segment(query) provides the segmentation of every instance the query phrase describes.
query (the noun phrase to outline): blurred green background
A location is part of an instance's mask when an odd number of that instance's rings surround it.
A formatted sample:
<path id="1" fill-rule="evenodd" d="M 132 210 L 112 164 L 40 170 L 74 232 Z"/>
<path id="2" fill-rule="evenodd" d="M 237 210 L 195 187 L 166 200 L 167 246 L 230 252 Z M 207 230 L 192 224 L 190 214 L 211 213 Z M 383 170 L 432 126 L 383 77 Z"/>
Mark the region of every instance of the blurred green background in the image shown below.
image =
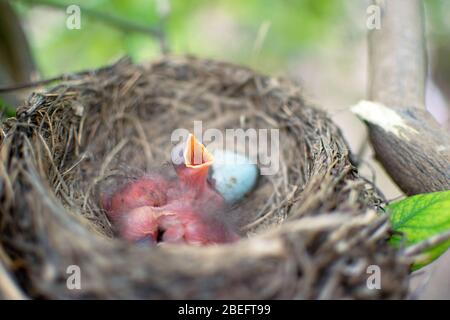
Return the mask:
<path id="1" fill-rule="evenodd" d="M 338 50 L 344 43 L 350 50 L 353 41 L 365 36 L 365 11 L 370 1 L 324 0 L 214 0 L 175 0 L 167 1 L 145 0 L 85 0 L 73 1 L 53 0 L 31 1 L 9 0 L 25 29 L 37 67 L 42 77 L 100 66 L 110 62 L 125 54 L 129 55 L 136 61 L 152 58 L 159 54 L 158 43 L 148 36 L 141 33 L 124 31 L 104 23 L 99 19 L 83 13 L 83 7 L 124 19 L 143 26 L 158 26 L 160 18 L 157 12 L 158 2 L 169 2 L 170 12 L 164 27 L 172 53 L 187 53 L 242 63 L 266 72 L 285 72 L 292 62 L 324 50 Z M 434 41 L 447 41 L 450 6 L 447 0 L 426 0 L 430 26 L 434 36 Z M 62 8 L 52 8 L 51 3 L 68 6 L 77 3 L 82 9 L 82 24 L 80 30 L 70 30 L 65 27 L 67 15 Z M 445 29 L 447 34 L 438 34 Z"/>
<path id="2" fill-rule="evenodd" d="M 319 47 L 333 48 L 337 42 L 346 41 L 364 31 L 365 11 L 369 1 L 325 0 L 214 0 L 171 0 L 169 16 L 166 25 L 167 38 L 173 53 L 189 53 L 234 61 L 256 66 L 268 71 L 276 70 L 285 65 L 287 60 L 301 58 L 302 55 L 313 52 Z M 158 44 L 147 36 L 138 33 L 122 32 L 91 16 L 82 14 L 82 26 L 80 30 L 70 30 L 65 27 L 66 13 L 61 9 L 53 9 L 42 4 L 55 3 L 68 5 L 75 4 L 140 24 L 144 26 L 154 26 L 158 24 L 157 1 L 151 0 L 127 0 L 37 1 L 18 1 L 11 2 L 26 27 L 26 31 L 32 46 L 32 51 L 40 70 L 44 76 L 86 68 L 93 68 L 104 64 L 126 53 L 137 60 L 153 57 L 159 53 Z M 426 3 L 433 33 L 448 30 L 450 7 L 447 0 L 427 0 Z M 254 47 L 259 33 L 265 24 L 269 26 L 266 36 L 259 48 Z M 356 11 L 361 11 L 361 19 L 357 22 L 351 15 Z"/>
<path id="3" fill-rule="evenodd" d="M 367 8 L 372 2 L 368 0 L 233 0 L 80 0 L 76 1 L 56 0 L 0 0 L 0 86 L 11 83 L 20 83 L 61 74 L 96 68 L 112 62 L 125 55 L 129 55 L 136 62 L 157 58 L 161 53 L 159 42 L 148 34 L 126 30 L 117 25 L 106 23 L 97 16 L 85 13 L 89 10 L 147 28 L 163 27 L 171 54 L 189 54 L 244 64 L 264 73 L 287 76 L 301 81 L 310 97 L 319 104 L 330 110 L 344 108 L 365 96 L 366 62 Z M 431 74 L 439 91 L 439 101 L 449 101 L 450 94 L 450 0 L 425 0 L 428 42 Z M 71 30 L 66 27 L 67 14 L 64 9 L 73 4 L 79 5 L 81 9 L 81 30 Z M 28 92 L 0 95 L 0 103 L 17 104 Z M 5 21 L 11 19 L 14 14 L 25 35 L 22 40 L 17 29 L 5 26 Z M 164 4 L 170 8 L 168 15 L 163 21 L 157 10 Z M 445 120 L 449 114 L 440 107 L 441 111 L 447 114 L 438 116 Z M 26 37 L 29 46 L 21 44 Z"/>
<path id="4" fill-rule="evenodd" d="M 338 0 L 283 0 L 279 1 L 267 0 L 251 0 L 241 1 L 219 0 L 214 1 L 200 0 L 171 0 L 170 11 L 165 27 L 168 42 L 172 53 L 188 53 L 233 61 L 260 67 L 269 72 L 283 67 L 285 61 L 314 50 L 318 46 L 329 46 L 339 40 L 335 35 L 345 24 L 344 10 L 346 1 Z M 31 1 L 11 1 L 26 26 L 26 30 L 32 45 L 32 50 L 40 71 L 44 77 L 80 69 L 97 67 L 128 53 L 135 60 L 147 59 L 159 55 L 158 43 L 148 36 L 140 33 L 125 32 L 104 23 L 98 18 L 82 14 L 81 30 L 70 30 L 65 27 L 66 13 L 60 9 L 53 9 L 49 6 L 38 6 L 39 3 L 75 4 L 74 2 L 54 1 Z M 81 8 L 85 7 L 146 26 L 158 26 L 160 18 L 157 13 L 157 2 L 150 0 L 93 0 L 76 2 Z M 262 43 L 258 46 L 257 40 L 259 33 L 264 32 L 264 28 L 268 28 Z"/>

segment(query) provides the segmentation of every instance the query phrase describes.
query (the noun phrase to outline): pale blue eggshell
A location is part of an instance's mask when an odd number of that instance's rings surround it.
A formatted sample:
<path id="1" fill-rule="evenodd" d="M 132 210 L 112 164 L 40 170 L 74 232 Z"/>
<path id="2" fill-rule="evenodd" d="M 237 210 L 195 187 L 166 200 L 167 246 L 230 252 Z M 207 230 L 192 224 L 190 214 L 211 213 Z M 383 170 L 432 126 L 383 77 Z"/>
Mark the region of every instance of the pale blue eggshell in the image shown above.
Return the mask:
<path id="1" fill-rule="evenodd" d="M 258 178 L 259 172 L 256 164 L 252 164 L 246 156 L 228 151 L 215 151 L 213 153 L 215 160 L 212 166 L 211 175 L 215 188 L 224 198 L 226 202 L 233 203 L 238 201 L 241 199 L 254 188 Z"/>

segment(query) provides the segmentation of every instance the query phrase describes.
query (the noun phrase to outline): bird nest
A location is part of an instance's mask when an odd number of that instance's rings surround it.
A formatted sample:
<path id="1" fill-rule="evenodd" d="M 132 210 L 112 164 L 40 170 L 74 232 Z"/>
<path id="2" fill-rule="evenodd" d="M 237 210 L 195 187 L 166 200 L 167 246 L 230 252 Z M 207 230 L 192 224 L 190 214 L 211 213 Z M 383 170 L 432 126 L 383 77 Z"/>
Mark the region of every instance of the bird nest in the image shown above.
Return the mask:
<path id="1" fill-rule="evenodd" d="M 287 80 L 260 75 L 246 68 L 224 63 L 188 57 L 169 57 L 149 64 L 135 65 L 126 60 L 102 69 L 65 76 L 59 84 L 40 93 L 33 93 L 23 107 L 18 108 L 16 117 L 3 122 L 1 142 L 0 263 L 14 288 L 0 288 L 0 297 L 15 289 L 32 298 L 238 298 L 248 299 L 283 298 L 401 298 L 406 292 L 408 268 L 394 248 L 388 247 L 389 225 L 385 215 L 379 213 L 380 197 L 373 185 L 358 175 L 346 143 L 340 131 L 324 112 L 306 102 L 298 85 Z M 192 128 L 194 120 L 202 121 L 203 128 L 279 129 L 280 146 L 279 169 L 275 174 L 261 176 L 255 190 L 227 213 L 236 218 L 242 240 L 232 244 L 197 247 L 185 245 L 138 246 L 118 239 L 100 203 L 100 193 L 110 185 L 166 165 L 170 158 L 171 134 L 177 128 Z M 370 265 L 377 265 L 381 271 L 381 288 L 375 291 L 367 285 Z M 69 287 L 68 280 L 73 266 L 79 267 L 80 287 Z"/>

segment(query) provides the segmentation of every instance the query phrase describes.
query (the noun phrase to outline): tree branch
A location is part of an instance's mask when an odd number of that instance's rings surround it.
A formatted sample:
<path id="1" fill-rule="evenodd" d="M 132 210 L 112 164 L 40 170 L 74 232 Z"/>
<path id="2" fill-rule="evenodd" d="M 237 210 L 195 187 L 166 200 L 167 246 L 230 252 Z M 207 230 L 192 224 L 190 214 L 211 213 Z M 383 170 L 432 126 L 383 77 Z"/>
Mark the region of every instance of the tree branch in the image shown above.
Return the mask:
<path id="1" fill-rule="evenodd" d="M 369 32 L 369 89 L 368 96 L 373 102 L 361 102 L 351 110 L 368 124 L 369 135 L 377 158 L 400 188 L 408 195 L 450 189 L 450 136 L 424 108 L 426 68 L 423 15 L 423 6 L 420 0 L 373 0 L 381 9 L 381 28 Z"/>
<path id="2" fill-rule="evenodd" d="M 443 243 L 449 240 L 450 240 L 450 231 L 448 231 L 434 236 L 423 241 L 405 248 L 403 254 L 410 257 L 421 254 L 425 251 Z"/>
<path id="3" fill-rule="evenodd" d="M 154 27 L 149 27 L 127 20 L 123 19 L 119 17 L 107 14 L 103 12 L 79 5 L 81 13 L 85 14 L 103 22 L 123 31 L 136 32 L 143 33 L 149 35 L 157 40 L 160 44 L 161 50 L 163 54 L 167 53 L 168 49 L 164 33 L 160 28 Z M 53 2 L 55 1 L 43 0 L 14 0 L 16 1 L 33 5 L 37 5 L 49 7 L 59 9 L 66 10 L 68 4 Z"/>
<path id="4" fill-rule="evenodd" d="M 381 8 L 381 28 L 371 30 L 368 35 L 369 73 L 369 89 L 368 96 L 370 100 L 381 102 L 391 107 L 406 107 L 425 108 L 426 60 L 424 30 L 424 15 L 421 0 L 373 0 L 374 4 Z"/>

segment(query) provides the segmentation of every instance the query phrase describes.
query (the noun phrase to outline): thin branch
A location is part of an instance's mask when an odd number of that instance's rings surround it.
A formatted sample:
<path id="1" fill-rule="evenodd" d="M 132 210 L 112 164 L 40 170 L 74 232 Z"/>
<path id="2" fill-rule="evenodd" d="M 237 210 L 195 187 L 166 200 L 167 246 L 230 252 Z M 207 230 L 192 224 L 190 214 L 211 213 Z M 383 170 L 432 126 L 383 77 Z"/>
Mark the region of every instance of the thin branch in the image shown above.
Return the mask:
<path id="1" fill-rule="evenodd" d="M 0 93 L 10 92 L 15 91 L 31 88 L 49 84 L 56 81 L 62 81 L 65 77 L 66 76 L 62 75 L 60 76 L 59 76 L 47 79 L 40 80 L 24 83 L 17 84 L 6 86 L 0 87 Z"/>
<path id="2" fill-rule="evenodd" d="M 156 11 L 157 12 L 159 19 L 159 24 L 158 24 L 160 35 L 159 39 L 160 41 L 160 47 L 163 54 L 166 54 L 170 52 L 169 47 L 167 41 L 166 27 L 168 18 L 170 14 L 171 9 L 170 0 L 157 0 L 155 1 Z"/>
<path id="3" fill-rule="evenodd" d="M 68 81 L 81 78 L 81 77 L 92 74 L 93 70 L 85 70 L 72 74 L 64 74 L 54 77 L 25 83 L 9 85 L 0 87 L 0 93 L 16 91 L 26 89 L 33 88 L 49 84 L 53 82 L 62 81 Z M 110 65 L 105 66 L 95 70 L 95 72 L 99 72 L 110 69 L 120 64 L 130 64 L 130 59 L 125 56 L 120 59 L 116 62 Z"/>
<path id="4" fill-rule="evenodd" d="M 142 33 L 149 35 L 157 40 L 160 44 L 161 50 L 163 54 L 166 54 L 168 50 L 163 31 L 159 28 L 153 27 L 149 27 L 127 20 L 123 19 L 119 17 L 107 14 L 84 6 L 79 5 L 81 13 L 92 17 L 123 31 L 137 32 Z M 30 5 L 45 6 L 47 7 L 65 10 L 70 5 L 46 0 L 12 0 L 19 2 L 26 3 Z M 0 0 L 1 2 L 6 0 Z"/>
<path id="5" fill-rule="evenodd" d="M 423 253 L 426 250 L 436 246 L 437 245 L 444 243 L 446 241 L 450 240 L 450 231 L 449 231 L 439 234 L 421 242 L 414 245 L 410 246 L 404 250 L 404 255 L 410 257 Z"/>

